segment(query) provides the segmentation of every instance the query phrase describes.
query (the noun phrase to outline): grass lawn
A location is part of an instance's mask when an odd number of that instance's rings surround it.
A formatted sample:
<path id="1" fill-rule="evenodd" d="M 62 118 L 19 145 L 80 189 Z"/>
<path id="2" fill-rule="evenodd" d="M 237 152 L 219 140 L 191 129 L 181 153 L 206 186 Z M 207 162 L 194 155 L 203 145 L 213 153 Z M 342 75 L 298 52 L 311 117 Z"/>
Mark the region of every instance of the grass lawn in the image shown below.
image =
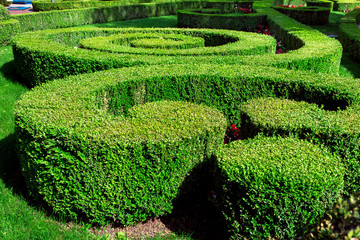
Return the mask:
<path id="1" fill-rule="evenodd" d="M 88 232 L 89 226 L 74 224 L 70 228 L 65 221 L 60 221 L 58 217 L 54 217 L 47 213 L 40 205 L 33 202 L 28 198 L 16 155 L 14 129 L 14 113 L 13 115 L 14 104 L 19 97 L 28 90 L 28 89 L 17 82 L 17 78 L 14 73 L 16 67 L 13 60 L 12 50 L 10 46 L 0 46 L 0 239 L 47 239 L 91 239 L 95 237 Z M 164 16 L 145 19 L 139 19 L 127 21 L 83 26 L 87 27 L 176 27 L 176 16 Z M 344 55 L 340 72 L 341 75 L 346 76 L 360 77 L 360 65 L 352 62 L 348 56 Z M 333 12 L 330 17 L 329 25 L 313 27 L 326 34 L 337 34 L 337 27 L 341 18 L 345 13 Z M 171 235 L 168 239 L 174 239 L 178 236 Z M 120 233 L 119 238 L 123 238 Z"/>

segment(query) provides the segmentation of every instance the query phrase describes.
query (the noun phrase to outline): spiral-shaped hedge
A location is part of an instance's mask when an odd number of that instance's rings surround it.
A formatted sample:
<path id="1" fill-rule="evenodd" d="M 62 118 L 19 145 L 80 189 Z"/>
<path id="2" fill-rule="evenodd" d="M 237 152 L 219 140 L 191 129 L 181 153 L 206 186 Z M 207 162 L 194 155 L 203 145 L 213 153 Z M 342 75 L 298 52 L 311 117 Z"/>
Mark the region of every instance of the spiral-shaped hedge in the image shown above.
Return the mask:
<path id="1" fill-rule="evenodd" d="M 268 36 L 252 33 L 232 31 L 196 29 L 126 29 L 75 28 L 71 29 L 58 29 L 24 33 L 14 38 L 14 48 L 15 60 L 18 64 L 20 73 L 28 85 L 35 86 L 41 82 L 61 77 L 87 72 L 91 72 L 105 69 L 125 67 L 139 65 L 154 65 L 187 62 L 221 62 L 225 59 L 233 59 L 245 55 L 259 55 L 275 53 L 276 43 L 275 39 Z M 193 41 L 203 41 L 201 45 L 188 46 L 181 49 L 164 49 L 134 46 L 131 42 L 150 39 L 154 42 L 160 39 L 172 39 L 173 45 L 176 40 L 184 42 L 184 38 L 193 38 Z M 168 42 L 160 43 L 167 48 L 172 45 Z"/>
<path id="2" fill-rule="evenodd" d="M 357 164 L 360 159 L 358 147 L 360 87 L 356 79 L 337 76 L 342 49 L 339 43 L 271 9 L 267 1 L 253 3 L 257 13 L 265 15 L 267 23 L 273 32 L 294 49 L 287 54 L 273 55 L 275 39 L 261 35 L 223 30 L 178 29 L 68 29 L 48 30 L 22 34 L 14 39 L 15 60 L 30 86 L 69 75 L 73 75 L 37 86 L 20 98 L 15 108 L 20 157 L 26 180 L 32 194 L 43 199 L 57 211 L 72 217 L 85 216 L 95 222 L 102 222 L 107 219 L 118 219 L 124 224 L 130 224 L 154 216 L 158 216 L 171 211 L 173 201 L 181 192 L 183 182 L 192 177 L 191 171 L 203 162 L 223 151 L 223 139 L 227 123 L 233 123 L 241 127 L 255 126 L 250 134 L 244 131 L 243 135 L 252 137 L 259 133 L 270 135 L 291 135 L 325 145 L 333 152 L 341 156 L 341 161 L 325 150 L 320 154 L 335 164 L 325 164 L 315 179 L 300 179 L 304 183 L 314 182 L 312 191 L 304 191 L 308 198 L 318 201 L 312 208 L 301 209 L 302 213 L 315 221 L 330 202 L 324 196 L 323 186 L 332 186 L 330 195 L 334 197 L 341 194 L 344 183 L 340 173 L 345 164 L 347 177 L 353 172 L 354 178 L 345 177 L 345 185 L 348 192 L 359 189 Z M 286 99 L 296 107 L 281 107 L 275 111 L 278 102 L 258 114 L 263 119 L 270 119 L 262 126 L 252 117 L 251 109 L 259 110 L 257 99 L 278 99 Z M 247 221 L 236 212 L 242 207 L 228 208 L 220 206 L 232 222 Z M 305 167 L 312 158 L 301 153 L 296 166 Z M 222 176 L 236 186 L 242 178 L 233 178 L 224 171 Z M 276 237 L 276 224 L 268 224 L 271 237 Z M 291 116 L 293 125 L 285 125 L 281 115 Z M 283 159 L 292 158 L 290 152 L 285 149 L 280 154 Z M 221 161 L 216 161 L 216 171 L 225 167 Z M 275 140 L 270 140 L 273 149 L 280 143 Z M 311 114 L 304 116 L 298 112 L 299 108 Z M 292 231 L 296 222 L 282 230 Z M 308 102 L 298 108 L 296 100 Z M 236 169 L 236 163 L 227 162 L 231 169 Z M 269 207 L 265 213 L 275 212 L 275 207 Z M 225 194 L 218 197 L 225 201 L 230 196 Z M 319 150 L 304 142 L 305 148 Z M 260 55 L 243 56 L 249 51 Z M 336 177 L 328 177 L 330 172 L 339 173 Z M 258 229 L 251 229 L 251 234 L 259 234 Z M 292 205 L 290 212 L 299 207 Z M 254 149 L 254 156 L 261 153 Z M 274 176 L 271 181 L 278 182 Z M 110 68 L 122 68 L 99 71 Z M 279 113 L 280 117 L 272 114 Z"/>

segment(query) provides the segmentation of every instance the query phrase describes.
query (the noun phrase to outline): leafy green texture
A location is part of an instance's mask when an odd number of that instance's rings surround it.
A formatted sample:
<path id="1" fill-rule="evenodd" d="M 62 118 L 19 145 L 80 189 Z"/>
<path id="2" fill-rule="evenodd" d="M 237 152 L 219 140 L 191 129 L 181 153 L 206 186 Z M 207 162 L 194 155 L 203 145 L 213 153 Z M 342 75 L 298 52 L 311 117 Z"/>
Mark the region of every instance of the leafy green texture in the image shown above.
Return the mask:
<path id="1" fill-rule="evenodd" d="M 85 0 L 80 1 L 78 0 L 56 0 L 55 2 L 51 2 L 44 0 L 37 0 L 32 2 L 32 4 L 35 11 L 43 11 L 60 10 L 73 9 L 86 8 L 103 7 L 116 6 L 127 5 L 131 5 L 145 3 L 163 3 L 168 1 L 166 0 L 106 0 L 108 1 L 100 0 L 91 0 L 93 1 Z"/>
<path id="2" fill-rule="evenodd" d="M 28 31 L 70 27 L 90 24 L 111 22 L 142 18 L 176 14 L 176 10 L 187 8 L 197 8 L 202 6 L 202 2 L 198 1 L 168 1 L 161 3 L 149 3 L 130 5 L 123 5 L 92 8 L 72 9 L 68 10 L 44 12 L 38 12 L 31 14 L 21 14 L 13 15 L 12 18 L 17 19 L 20 23 L 22 33 Z"/>
<path id="3" fill-rule="evenodd" d="M 0 21 L 6 20 L 10 18 L 10 14 L 8 10 L 2 5 L 0 5 Z"/>
<path id="4" fill-rule="evenodd" d="M 35 196 L 42 198 L 52 206 L 56 212 L 65 214 L 73 218 L 84 215 L 93 222 L 102 223 L 110 219 L 118 219 L 124 224 L 132 224 L 152 216 L 159 216 L 171 211 L 174 198 L 178 195 L 184 180 L 192 169 L 211 155 L 222 143 L 227 121 L 220 112 L 211 108 L 183 102 L 159 101 L 129 108 L 125 115 L 115 115 L 108 109 L 106 95 L 101 96 L 94 93 L 106 86 L 105 82 L 115 80 L 110 72 L 101 78 L 89 78 L 89 81 L 80 81 L 76 78 L 69 79 L 64 86 L 65 81 L 56 81 L 52 84 L 43 85 L 24 95 L 18 104 L 16 120 L 21 162 L 30 192 Z M 142 86 L 137 86 L 141 89 L 133 89 L 137 97 L 141 100 Z M 130 80 L 128 87 L 135 87 Z M 104 101 L 102 105 L 97 104 L 100 100 Z"/>
<path id="5" fill-rule="evenodd" d="M 293 8 L 285 7 L 273 6 L 273 8 L 282 13 L 287 15 L 292 18 L 304 24 L 311 25 L 325 25 L 329 23 L 330 8 L 316 6 L 300 7 Z"/>
<path id="6" fill-rule="evenodd" d="M 98 28 L 77 28 L 75 29 L 65 29 L 49 30 L 20 34 L 14 38 L 14 52 L 19 71 L 28 85 L 33 86 L 43 82 L 69 75 L 96 71 L 104 69 L 125 67 L 137 65 L 154 65 L 187 62 L 222 62 L 223 57 L 233 61 L 243 55 L 261 55 L 275 53 L 276 41 L 273 37 L 258 34 L 225 30 L 175 29 L 152 29 L 130 28 L 126 29 Z M 125 44 L 129 38 L 150 36 L 148 34 L 160 37 L 179 35 L 202 38 L 205 46 L 196 48 L 182 49 L 170 49 L 134 48 Z M 83 45 L 91 50 L 78 47 Z M 95 36 L 110 36 L 109 38 Z M 162 58 L 155 55 L 163 55 Z"/>
<path id="7" fill-rule="evenodd" d="M 127 224 L 154 215 L 161 215 L 171 210 L 171 202 L 178 192 L 182 182 L 188 171 L 212 153 L 222 144 L 226 125 L 220 111 L 233 123 L 240 124 L 238 107 L 243 101 L 262 96 L 273 96 L 304 100 L 320 104 L 329 103 L 328 107 L 343 107 L 359 101 L 358 82 L 352 79 L 326 75 L 319 75 L 298 71 L 265 67 L 254 68 L 250 66 L 221 66 L 189 64 L 139 67 L 111 70 L 75 76 L 58 80 L 36 87 L 21 98 L 15 109 L 21 161 L 29 187 L 34 195 L 39 195 L 58 211 L 74 217 L 82 213 L 96 222 L 113 217 Z M 175 101 L 186 101 L 209 106 L 194 106 L 188 103 L 155 103 L 162 100 Z M 359 112 L 347 110 L 339 113 L 356 120 Z M 352 123 L 347 128 L 351 130 Z"/>
<path id="8" fill-rule="evenodd" d="M 346 169 L 345 184 L 347 192 L 352 193 L 356 192 L 360 190 L 359 181 L 360 183 L 360 164 L 359 162 L 360 156 L 358 151 L 359 147 L 359 117 L 354 113 L 358 111 L 359 107 L 355 105 L 342 111 L 326 111 L 313 104 L 270 98 L 254 99 L 242 105 L 241 110 L 242 126 L 250 131 L 245 131 L 244 135 L 249 136 L 253 136 L 260 132 L 269 135 L 278 134 L 284 136 L 295 135 L 327 146 L 331 151 L 336 153 L 341 156 Z"/>
<path id="9" fill-rule="evenodd" d="M 355 61 L 360 61 L 360 30 L 358 26 L 358 23 L 360 19 L 360 9 L 355 9 L 350 13 L 345 16 L 342 20 L 342 22 L 339 27 L 339 39 L 343 46 L 344 50 L 344 52 L 348 53 Z"/>
<path id="10" fill-rule="evenodd" d="M 236 239 L 291 239 L 303 235 L 309 225 L 316 222 L 333 202 L 342 193 L 344 168 L 339 159 L 323 149 L 308 142 L 295 139 L 274 137 L 270 138 L 260 137 L 250 140 L 232 142 L 216 153 L 216 164 L 217 168 L 215 176 L 218 180 L 218 186 L 221 187 L 217 195 L 220 199 L 220 205 L 231 232 L 231 238 Z"/>
<path id="11" fill-rule="evenodd" d="M 337 0 L 339 1 L 334 1 L 334 3 L 333 10 L 336 11 L 344 12 L 345 11 L 351 11 L 355 9 L 353 8 L 360 7 L 360 1 L 356 0 Z"/>

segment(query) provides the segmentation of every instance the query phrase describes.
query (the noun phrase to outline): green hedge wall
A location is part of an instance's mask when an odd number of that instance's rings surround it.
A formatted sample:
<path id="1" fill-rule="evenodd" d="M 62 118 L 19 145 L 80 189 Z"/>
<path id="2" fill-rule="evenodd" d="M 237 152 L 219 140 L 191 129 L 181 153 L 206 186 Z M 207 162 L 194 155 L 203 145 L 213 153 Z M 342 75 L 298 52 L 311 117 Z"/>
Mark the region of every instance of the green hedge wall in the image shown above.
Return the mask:
<path id="1" fill-rule="evenodd" d="M 276 6 L 272 7 L 281 13 L 285 14 L 294 19 L 304 24 L 311 25 L 325 25 L 329 23 L 330 8 L 321 7 L 315 6 L 301 7 L 291 8 Z"/>
<path id="2" fill-rule="evenodd" d="M 241 117 L 243 126 L 245 130 L 243 134 L 248 137 L 254 136 L 261 132 L 267 135 L 278 134 L 284 136 L 294 135 L 306 139 L 325 145 L 333 152 L 341 156 L 346 167 L 345 185 L 347 193 L 353 193 L 359 191 L 360 173 L 359 135 L 359 126 L 356 122 L 360 120 L 355 114 L 360 108 L 356 105 L 349 107 L 344 111 L 327 111 L 315 105 L 304 102 L 296 102 L 271 98 L 265 98 L 263 99 L 255 99 L 243 104 L 241 108 Z"/>
<path id="3" fill-rule="evenodd" d="M 306 5 L 309 6 L 313 6 L 329 8 L 332 12 L 334 3 L 333 1 L 323 0 L 319 1 L 321 0 L 315 0 L 313 1 L 306 1 Z"/>
<path id="4" fill-rule="evenodd" d="M 242 55 L 266 54 L 275 53 L 276 42 L 274 38 L 268 36 L 251 33 L 224 30 L 158 29 L 117 29 L 107 28 L 103 29 L 97 28 L 78 28 L 74 29 L 69 29 L 47 30 L 43 31 L 26 33 L 16 36 L 13 40 L 13 45 L 14 57 L 19 67 L 17 70 L 24 80 L 24 83 L 31 86 L 57 78 L 87 72 L 91 72 L 104 69 L 124 67 L 139 65 L 151 65 L 175 63 L 179 63 L 185 60 L 188 62 L 213 62 L 234 61 Z M 120 33 L 156 33 L 165 35 L 170 34 L 183 34 L 203 38 L 207 47 L 178 50 L 145 49 L 141 48 L 122 47 L 117 44 L 107 44 L 103 46 L 102 42 L 96 42 L 99 38 L 95 38 L 95 44 L 94 48 L 107 50 L 105 51 L 100 51 L 78 48 L 81 38 L 86 40 L 90 37 L 119 34 Z M 121 53 L 109 53 L 108 51 L 119 51 Z M 165 56 L 160 57 L 155 55 L 155 53 Z"/>
<path id="5" fill-rule="evenodd" d="M 354 60 L 360 62 L 360 30 L 358 26 L 360 14 L 360 9 L 355 9 L 350 13 L 345 16 L 342 20 L 342 22 L 339 27 L 339 41 L 342 43 L 344 51 L 350 55 Z"/>
<path id="6" fill-rule="evenodd" d="M 334 1 L 334 3 L 333 10 L 336 11 L 342 11 L 340 12 L 350 11 L 354 10 L 356 7 L 360 7 L 360 1 L 354 0 L 340 0 L 338 1 Z"/>
<path id="7" fill-rule="evenodd" d="M 35 196 L 38 192 L 57 212 L 64 213 L 73 217 L 84 214 L 95 222 L 111 217 L 118 219 L 127 224 L 143 219 L 149 216 L 162 214 L 171 210 L 171 201 L 178 192 L 163 192 L 166 196 L 160 194 L 160 190 L 151 191 L 152 197 L 137 189 L 155 176 L 159 172 L 149 173 L 149 179 L 135 174 L 137 164 L 131 166 L 129 159 L 139 153 L 139 159 L 155 159 L 165 156 L 177 156 L 187 162 L 188 157 L 182 154 L 201 158 L 215 151 L 223 142 L 226 123 L 218 112 L 223 113 L 230 122 L 240 126 L 241 120 L 238 108 L 240 104 L 254 98 L 273 96 L 303 100 L 320 104 L 329 104 L 328 108 L 351 106 L 355 102 L 359 102 L 358 83 L 352 79 L 267 67 L 256 67 L 235 65 L 221 66 L 189 64 L 181 65 L 149 66 L 109 70 L 95 73 L 74 76 L 50 82 L 34 89 L 21 97 L 15 108 L 20 157 L 28 185 Z M 200 107 L 182 116 L 170 107 L 165 110 L 164 116 L 158 113 L 163 106 L 146 105 L 146 103 L 164 100 L 171 101 L 185 101 L 208 106 L 216 110 Z M 134 177 L 128 182 L 124 180 L 129 175 L 115 172 L 122 168 L 126 165 Z M 142 105 L 151 112 L 145 114 L 140 111 L 134 115 L 132 107 Z M 340 113 L 348 116 L 355 121 L 359 117 L 358 112 L 346 111 Z M 148 198 L 155 197 L 160 205 L 154 206 Z M 114 191 L 115 185 L 121 189 L 129 188 L 129 191 Z M 197 152 L 184 152 L 182 145 Z M 207 112 L 198 121 L 196 116 L 206 110 Z M 177 124 L 180 118 L 191 122 Z M 147 120 L 150 115 L 157 119 L 153 121 Z M 182 141 L 182 133 L 189 137 Z M 136 115 L 133 123 L 127 121 Z M 132 196 L 130 201 L 124 196 Z M 192 163 L 201 161 L 192 159 Z M 176 188 L 182 184 L 177 182 Z M 150 149 L 147 153 L 143 148 Z M 162 190 L 164 185 L 158 185 Z M 149 191 L 146 186 L 143 191 Z M 160 144 L 155 146 L 154 141 Z M 164 180 L 165 185 L 170 183 Z"/>
<path id="8" fill-rule="evenodd" d="M 21 29 L 22 32 L 29 31 L 69 27 L 98 23 L 102 23 L 119 21 L 133 19 L 167 15 L 175 14 L 177 9 L 192 8 L 197 8 L 202 6 L 202 2 L 198 1 L 183 1 L 179 2 L 172 2 L 141 4 L 118 6 L 103 7 L 95 8 L 75 9 L 58 11 L 40 12 L 25 14 L 14 15 L 11 17 L 20 21 Z"/>
<path id="9" fill-rule="evenodd" d="M 47 1 L 43 0 L 33 0 L 32 3 L 34 11 L 44 11 L 59 10 L 74 9 L 85 8 L 102 7 L 106 7 L 124 5 L 132 5 L 142 3 L 160 3 L 169 2 L 166 0 L 114 0 L 106 1 L 102 0 L 84 1 L 77 1 L 61 0 L 57 0 L 54 2 Z"/>
<path id="10" fill-rule="evenodd" d="M 254 139 L 234 142 L 227 145 L 216 153 L 216 162 L 218 170 L 216 172 L 217 185 L 221 187 L 216 195 L 221 198 L 220 203 L 229 226 L 232 226 L 231 239 L 247 239 L 247 236 L 252 236 L 252 239 L 292 239 L 301 238 L 308 227 L 312 224 L 316 223 L 325 211 L 339 197 L 343 187 L 344 168 L 339 158 L 331 154 L 327 150 L 298 139 L 273 137 L 272 138 L 258 137 Z"/>
<path id="11" fill-rule="evenodd" d="M 0 5 L 0 21 L 7 20 L 10 18 L 10 14 L 8 10 L 2 5 Z"/>
<path id="12" fill-rule="evenodd" d="M 0 21 L 0 43 L 9 43 L 11 38 L 16 34 L 20 32 L 20 25 L 19 21 L 13 19 L 10 19 L 6 20 Z"/>

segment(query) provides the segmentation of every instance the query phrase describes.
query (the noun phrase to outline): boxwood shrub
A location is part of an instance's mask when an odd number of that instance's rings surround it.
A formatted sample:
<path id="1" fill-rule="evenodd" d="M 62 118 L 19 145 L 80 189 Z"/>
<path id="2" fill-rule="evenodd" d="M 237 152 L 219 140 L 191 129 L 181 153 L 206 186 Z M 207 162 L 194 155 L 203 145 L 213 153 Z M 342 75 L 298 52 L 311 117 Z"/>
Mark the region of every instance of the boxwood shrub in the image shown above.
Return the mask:
<path id="1" fill-rule="evenodd" d="M 10 14 L 8 10 L 2 5 L 0 5 L 0 21 L 7 20 L 10 18 Z"/>
<path id="2" fill-rule="evenodd" d="M 117 219 L 126 225 L 145 220 L 149 217 L 159 216 L 171 212 L 172 202 L 179 194 L 183 182 L 193 168 L 202 163 L 221 145 L 226 126 L 226 119 L 218 110 L 203 106 L 185 102 L 161 101 L 130 107 L 125 115 L 115 115 L 108 109 L 106 104 L 100 105 L 95 93 L 105 87 L 104 82 L 107 78 L 105 73 L 104 78 L 86 82 L 73 78 L 66 81 L 68 87 L 60 86 L 65 82 L 59 81 L 39 87 L 26 94 L 18 104 L 16 121 L 21 163 L 30 193 L 37 199 L 43 199 L 52 206 L 55 211 L 72 218 L 86 217 L 93 223 L 104 223 L 109 220 Z M 141 85 L 132 89 L 141 97 Z M 48 101 L 49 95 L 55 94 L 52 100 Z M 37 116 L 44 120 L 38 123 Z M 29 110 L 28 114 L 24 114 L 25 109 Z"/>
<path id="3" fill-rule="evenodd" d="M 341 157 L 346 168 L 345 182 L 346 190 L 349 194 L 360 190 L 360 155 L 358 150 L 360 141 L 359 117 L 355 114 L 359 109 L 357 104 L 342 111 L 327 111 L 315 105 L 304 102 L 296 102 L 288 100 L 283 100 L 271 98 L 262 98 L 260 99 L 253 99 L 243 104 L 240 111 L 244 137 L 251 137 L 256 135 L 261 132 L 266 135 L 278 135 L 285 136 L 294 135 L 298 137 L 310 140 L 317 143 L 322 144 Z"/>
<path id="4" fill-rule="evenodd" d="M 88 74 L 73 76 L 36 87 L 22 97 L 15 106 L 16 122 L 16 130 L 19 140 L 20 157 L 27 183 L 32 194 L 45 200 L 57 211 L 73 217 L 85 215 L 97 223 L 109 218 L 119 219 L 126 225 L 150 216 L 158 216 L 171 210 L 171 202 L 177 195 L 183 179 L 190 169 L 207 156 L 211 155 L 223 142 L 226 123 L 220 112 L 232 123 L 241 124 L 238 106 L 242 103 L 254 98 L 273 96 L 314 102 L 320 105 L 328 102 L 332 105 L 348 109 L 338 113 L 345 119 L 353 120 L 342 130 L 345 135 L 357 121 L 358 111 L 351 110 L 354 103 L 359 102 L 358 83 L 347 78 L 265 67 L 257 67 L 236 65 L 220 66 L 201 64 L 177 65 L 159 65 L 117 69 Z M 176 162 L 169 169 L 189 164 L 189 168 L 178 174 L 176 180 L 166 179 L 166 171 L 154 170 L 147 161 L 161 161 L 172 159 Z M 149 102 L 164 101 L 184 101 L 209 106 L 207 107 L 194 107 L 182 103 L 188 111 L 183 114 L 166 105 L 145 105 Z M 161 180 L 156 190 L 151 187 L 158 176 Z M 160 108 L 167 109 L 163 115 Z M 353 182 L 354 188 L 359 183 Z M 146 162 L 145 166 L 141 165 L 142 161 Z M 143 110 L 136 112 L 137 107 Z M 150 174 L 144 171 L 149 168 Z"/>
<path id="5" fill-rule="evenodd" d="M 20 22 L 14 19 L 6 19 L 8 20 L 4 20 L 0 21 L 0 43 L 9 43 L 11 39 L 15 34 L 20 32 Z"/>
<path id="6" fill-rule="evenodd" d="M 333 1 L 325 0 L 314 0 L 312 1 L 306 1 L 306 5 L 309 6 L 313 6 L 329 8 L 332 12 L 334 3 Z"/>
<path id="7" fill-rule="evenodd" d="M 304 24 L 311 25 L 325 25 L 329 23 L 330 8 L 314 6 L 290 8 L 278 6 L 274 6 L 272 7 L 281 13 L 285 14 L 294 19 Z"/>
<path id="8" fill-rule="evenodd" d="M 339 27 L 339 41 L 342 43 L 344 51 L 350 55 L 355 61 L 360 62 L 360 30 L 358 26 L 359 21 L 360 17 L 360 9 L 355 9 L 350 13 L 345 16 L 342 20 L 342 22 Z"/>
<path id="9" fill-rule="evenodd" d="M 333 155 L 328 151 L 308 142 L 292 138 L 266 137 L 258 137 L 250 140 L 233 142 L 227 145 L 216 153 L 216 163 L 217 170 L 215 175 L 220 189 L 217 194 L 231 233 L 231 239 L 294 239 L 304 234 L 308 226 L 318 221 L 327 208 L 342 194 L 344 169 L 339 158 Z"/>
<path id="10" fill-rule="evenodd" d="M 46 30 L 21 34 L 13 38 L 13 48 L 15 60 L 19 66 L 18 70 L 27 85 L 33 86 L 56 78 L 87 72 L 91 72 L 103 69 L 125 67 L 137 65 L 151 65 L 177 63 L 185 61 L 190 62 L 212 62 L 235 61 L 240 55 L 269 54 L 275 52 L 276 42 L 274 38 L 258 34 L 225 30 L 173 29 L 147 29 L 77 28 L 75 29 L 68 29 Z M 125 37 L 146 34 L 156 34 L 160 37 L 175 34 L 204 38 L 205 47 L 185 49 L 164 49 L 134 48 L 112 42 L 120 39 L 116 34 L 122 34 L 126 33 Z M 77 47 L 84 44 L 89 48 L 91 43 L 92 50 L 84 49 Z M 99 38 L 88 39 L 97 36 L 111 36 L 107 38 Z M 160 57 L 155 55 L 165 55 Z"/>
<path id="11" fill-rule="evenodd" d="M 333 9 L 335 11 L 345 12 L 354 10 L 356 7 L 360 7 L 360 1 L 354 0 L 337 0 L 339 1 L 334 0 L 334 4 Z"/>
<path id="12" fill-rule="evenodd" d="M 106 7 L 124 5 L 132 5 L 142 3 L 159 3 L 168 2 L 165 0 L 112 0 L 108 1 L 100 0 L 84 1 L 74 0 L 68 1 L 70 0 L 57 0 L 54 2 L 47 1 L 43 0 L 36 0 L 32 2 L 32 3 L 34 11 L 44 11 L 59 10 L 74 9 L 85 8 L 102 7 Z"/>

